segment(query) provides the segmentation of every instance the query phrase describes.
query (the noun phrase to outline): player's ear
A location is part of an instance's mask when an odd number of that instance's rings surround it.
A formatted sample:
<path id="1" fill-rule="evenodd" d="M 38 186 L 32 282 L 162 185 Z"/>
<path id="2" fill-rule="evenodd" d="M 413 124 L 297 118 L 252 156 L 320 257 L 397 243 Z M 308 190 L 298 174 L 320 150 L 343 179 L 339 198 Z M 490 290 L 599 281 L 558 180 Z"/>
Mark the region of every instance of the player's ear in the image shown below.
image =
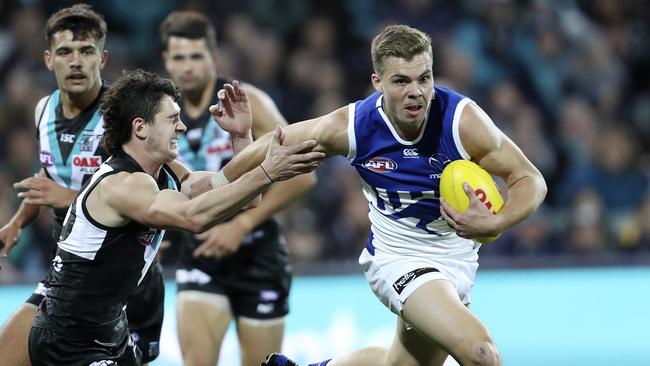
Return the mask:
<path id="1" fill-rule="evenodd" d="M 44 61 L 48 69 L 48 70 L 52 71 L 53 70 L 52 63 L 52 54 L 49 49 L 46 49 L 43 54 Z"/>
<path id="2" fill-rule="evenodd" d="M 103 69 L 107 63 L 108 59 L 108 52 L 107 50 L 103 50 L 101 54 L 101 69 Z"/>
<path id="3" fill-rule="evenodd" d="M 375 90 L 379 92 L 383 92 L 383 90 L 381 84 L 381 78 L 378 74 L 374 73 L 371 76 L 371 81 L 373 86 Z"/>
<path id="4" fill-rule="evenodd" d="M 140 117 L 136 117 L 132 122 L 132 134 L 137 138 L 140 140 L 145 140 L 147 136 L 147 132 L 145 120 Z"/>

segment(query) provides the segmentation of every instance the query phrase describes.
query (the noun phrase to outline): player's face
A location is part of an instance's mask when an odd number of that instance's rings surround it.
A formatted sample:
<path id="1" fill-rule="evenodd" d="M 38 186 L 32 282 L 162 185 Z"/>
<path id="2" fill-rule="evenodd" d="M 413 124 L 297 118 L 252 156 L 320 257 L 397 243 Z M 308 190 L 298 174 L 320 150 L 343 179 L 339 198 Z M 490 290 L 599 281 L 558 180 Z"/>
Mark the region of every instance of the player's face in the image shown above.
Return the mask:
<path id="1" fill-rule="evenodd" d="M 44 58 L 48 69 L 54 72 L 59 89 L 65 93 L 81 95 L 96 90 L 101 83 L 101 71 L 105 64 L 108 57 L 108 53 L 100 49 L 100 42 L 92 38 L 73 40 L 73 33 L 69 30 L 64 30 L 53 35 L 51 47 L 44 52 Z"/>
<path id="2" fill-rule="evenodd" d="M 209 83 L 211 83 L 216 75 L 215 66 L 215 56 L 210 52 L 205 39 L 191 39 L 173 36 L 168 39 L 168 48 L 163 54 L 166 69 L 173 81 L 185 92 L 199 92 L 206 88 Z"/>
<path id="3" fill-rule="evenodd" d="M 383 107 L 392 122 L 406 130 L 418 129 L 423 123 L 428 113 L 433 92 L 432 60 L 430 54 L 425 52 L 414 56 L 410 61 L 397 57 L 388 57 L 384 62 L 384 69 L 381 75 L 373 74 L 372 79 L 375 89 L 383 93 Z"/>
<path id="4" fill-rule="evenodd" d="M 171 97 L 165 96 L 160 103 L 159 111 L 154 118 L 154 123 L 146 126 L 148 130 L 147 137 L 150 152 L 157 158 L 160 158 L 161 162 L 169 162 L 175 159 L 178 154 L 178 139 L 181 133 L 186 132 L 186 127 L 180 118 L 180 107 Z"/>

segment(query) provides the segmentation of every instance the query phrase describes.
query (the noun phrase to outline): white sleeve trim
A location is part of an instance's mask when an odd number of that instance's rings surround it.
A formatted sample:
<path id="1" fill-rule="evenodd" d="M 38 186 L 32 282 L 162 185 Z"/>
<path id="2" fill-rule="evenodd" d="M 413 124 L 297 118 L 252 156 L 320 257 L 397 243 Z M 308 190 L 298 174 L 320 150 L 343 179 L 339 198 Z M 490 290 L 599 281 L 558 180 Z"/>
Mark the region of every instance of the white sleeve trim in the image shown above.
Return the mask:
<path id="1" fill-rule="evenodd" d="M 41 117 L 42 116 L 44 115 L 44 108 L 46 108 L 49 100 L 50 99 L 48 96 L 44 96 L 46 97 L 41 98 L 37 104 L 35 108 L 34 115 L 35 126 L 38 128 Z"/>
<path id="2" fill-rule="evenodd" d="M 467 160 L 471 160 L 471 158 L 464 148 L 460 136 L 460 121 L 462 113 L 465 107 L 471 100 L 467 98 L 463 98 L 457 105 L 454 114 L 452 128 L 453 139 L 456 147 L 458 151 L 463 158 Z"/>
<path id="3" fill-rule="evenodd" d="M 356 157 L 356 153 L 357 151 L 356 147 L 355 122 L 355 107 L 356 109 L 355 103 L 350 103 L 348 106 L 348 142 L 349 150 L 347 155 L 347 159 L 351 161 Z"/>

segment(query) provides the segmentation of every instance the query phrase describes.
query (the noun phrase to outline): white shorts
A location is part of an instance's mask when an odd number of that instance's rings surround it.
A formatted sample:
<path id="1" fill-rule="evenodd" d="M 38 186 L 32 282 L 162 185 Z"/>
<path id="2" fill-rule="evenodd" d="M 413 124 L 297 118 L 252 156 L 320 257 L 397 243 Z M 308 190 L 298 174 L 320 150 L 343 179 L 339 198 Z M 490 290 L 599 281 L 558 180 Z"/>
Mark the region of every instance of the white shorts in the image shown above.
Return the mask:
<path id="1" fill-rule="evenodd" d="M 455 288 L 461 302 L 467 306 L 471 301 L 471 291 L 478 266 L 477 256 L 475 254 L 469 255 L 465 258 L 451 257 L 435 257 L 423 254 L 422 256 L 391 254 L 376 250 L 373 256 L 365 248 L 359 258 L 359 263 L 362 267 L 370 287 L 379 300 L 394 313 L 400 316 L 405 301 L 415 290 L 428 281 L 440 279 L 448 280 Z"/>

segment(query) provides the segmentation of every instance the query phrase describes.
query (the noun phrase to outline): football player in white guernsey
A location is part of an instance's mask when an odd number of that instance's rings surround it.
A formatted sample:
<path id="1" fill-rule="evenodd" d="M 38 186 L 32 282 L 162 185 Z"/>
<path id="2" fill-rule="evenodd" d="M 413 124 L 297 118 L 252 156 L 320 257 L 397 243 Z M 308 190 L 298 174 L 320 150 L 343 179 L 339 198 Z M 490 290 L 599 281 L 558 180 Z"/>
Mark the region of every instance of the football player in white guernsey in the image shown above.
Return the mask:
<path id="1" fill-rule="evenodd" d="M 374 72 L 370 77 L 376 93 L 365 99 L 343 107 L 321 117 L 293 124 L 284 129 L 286 145 L 309 139 L 318 140 L 316 151 L 347 157 L 362 178 L 364 193 L 369 202 L 369 215 L 372 225 L 367 245 L 359 259 L 371 288 L 380 301 L 397 315 L 396 337 L 389 349 L 374 347 L 362 349 L 339 359 L 324 361 L 313 365 L 398 365 L 403 366 L 442 365 L 449 354 L 462 365 L 501 365 L 502 361 L 497 347 L 488 329 L 469 309 L 470 291 L 478 264 L 478 244 L 470 239 L 497 235 L 530 215 L 544 199 L 546 192 L 545 180 L 516 145 L 498 129 L 488 116 L 471 100 L 451 90 L 434 86 L 432 67 L 432 50 L 429 36 L 407 25 L 387 26 L 375 39 L 371 49 Z M 470 187 L 464 187 L 471 203 L 466 213 L 456 212 L 439 198 L 438 184 L 445 160 L 471 159 L 492 174 L 503 178 L 507 185 L 507 200 L 499 214 L 492 214 L 478 199 Z M 272 135 L 268 135 L 256 141 L 224 167 L 225 177 L 238 177 L 244 169 L 252 168 L 262 160 Z M 262 364 L 288 366 L 296 364 L 281 354 L 273 354 Z"/>
<path id="2" fill-rule="evenodd" d="M 180 90 L 169 80 L 152 73 L 137 70 L 127 73 L 109 88 L 102 100 L 101 110 L 106 124 L 101 145 L 112 155 L 82 188 L 67 213 L 55 260 L 50 270 L 52 274 L 47 300 L 42 302 L 29 334 L 29 354 L 33 365 L 85 365 L 95 362 L 114 362 L 120 365 L 139 365 L 139 351 L 129 339 L 127 319 L 124 310 L 127 297 L 141 281 L 156 253 L 166 229 L 177 229 L 200 233 L 231 216 L 257 199 L 274 182 L 288 179 L 316 168 L 325 154 L 311 151 L 317 142 L 311 140 L 288 147 L 281 145 L 284 137 L 280 128 L 275 131 L 273 140 L 262 163 L 257 168 L 228 181 L 221 172 L 192 172 L 176 160 L 178 153 L 178 137 L 187 129 L 180 118 Z M 221 104 L 209 107 L 222 128 L 230 133 L 235 154 L 251 142 L 251 116 L 245 91 L 235 82 L 218 93 Z M 213 188 L 199 195 L 192 185 L 198 181 L 209 182 Z M 241 114 L 249 118 L 233 120 L 232 116 Z"/>
<path id="3" fill-rule="evenodd" d="M 93 114 L 98 108 L 98 100 L 103 90 L 101 71 L 109 58 L 104 46 L 106 34 L 106 25 L 103 19 L 86 5 L 78 4 L 54 13 L 47 21 L 46 34 L 49 48 L 44 51 L 44 61 L 49 70 L 53 72 L 59 89 L 50 96 L 42 98 L 35 108 L 35 122 L 39 132 L 41 147 L 41 161 L 44 167 L 40 172 L 15 184 L 14 187 L 23 190 L 18 195 L 23 198 L 20 206 L 9 222 L 0 229 L 0 247 L 2 255 L 6 255 L 19 240 L 22 228 L 35 220 L 41 210 L 50 207 L 54 209 L 56 232 L 60 227 L 65 211 L 73 200 L 84 179 L 89 177 L 100 164 L 94 164 L 102 153 L 98 151 L 98 137 L 93 134 L 93 130 L 86 132 L 87 124 L 97 123 L 98 117 Z M 40 284 L 36 292 L 6 321 L 0 331 L 0 351 L 3 365 L 28 365 L 27 337 L 36 312 L 36 307 L 42 298 L 44 287 Z M 93 162 L 85 165 L 72 163 L 75 148 L 82 143 L 74 137 L 80 133 L 87 133 L 89 145 L 77 152 L 84 162 Z M 52 151 L 58 151 L 66 160 L 54 162 Z M 56 146 L 46 149 L 42 145 L 51 142 Z M 65 171 L 59 172 L 56 168 L 63 166 Z"/>
<path id="4" fill-rule="evenodd" d="M 281 351 L 291 278 L 291 267 L 286 247 L 277 223 L 271 220 L 274 214 L 287 206 L 315 183 L 315 173 L 309 173 L 272 186 L 257 207 L 241 212 L 231 220 L 216 226 L 200 236 L 200 240 L 184 235 L 177 270 L 177 327 L 184 366 L 213 365 L 217 363 L 223 338 L 231 322 L 235 321 L 241 352 L 241 366 L 257 366 L 266 354 Z M 181 109 L 182 118 L 189 131 L 179 139 L 179 160 L 195 170 L 218 170 L 233 157 L 228 134 L 220 130 L 206 111 L 216 90 L 229 80 L 217 76 L 217 43 L 215 30 L 207 16 L 191 11 L 175 11 L 170 13 L 160 26 L 160 32 L 164 47 L 163 57 L 166 69 L 174 82 L 180 86 L 183 98 Z M 252 134 L 254 139 L 287 124 L 270 96 L 249 84 L 243 84 L 247 91 L 252 113 Z"/>

